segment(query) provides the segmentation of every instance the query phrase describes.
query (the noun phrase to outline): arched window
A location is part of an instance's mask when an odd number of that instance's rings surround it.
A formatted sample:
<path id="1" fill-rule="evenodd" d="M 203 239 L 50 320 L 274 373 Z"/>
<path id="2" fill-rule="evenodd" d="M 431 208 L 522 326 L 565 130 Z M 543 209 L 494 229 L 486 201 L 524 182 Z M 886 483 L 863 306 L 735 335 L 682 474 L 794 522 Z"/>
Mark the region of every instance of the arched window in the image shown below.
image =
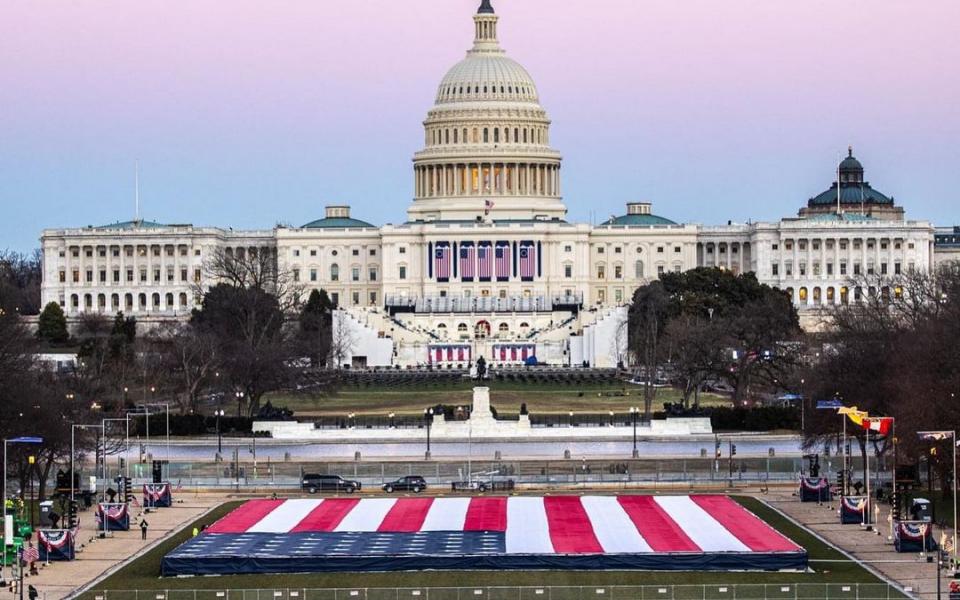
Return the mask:
<path id="1" fill-rule="evenodd" d="M 97 300 L 97 304 L 98 310 L 103 311 L 106 307 L 106 298 L 105 294 L 98 294 Z"/>
<path id="2" fill-rule="evenodd" d="M 72 294 L 71 297 L 71 308 L 76 309 L 79 307 L 79 296 L 76 294 Z"/>
<path id="3" fill-rule="evenodd" d="M 85 294 L 84 297 L 84 308 L 87 309 L 92 309 L 92 295 L 90 294 Z"/>
<path id="4" fill-rule="evenodd" d="M 156 309 L 160 307 L 160 294 L 158 293 L 153 293 L 152 296 L 152 306 L 155 310 Z"/>
<path id="5" fill-rule="evenodd" d="M 643 261 L 639 260 L 635 262 L 635 278 L 640 279 L 645 278 L 644 269 L 644 265 Z"/>
<path id="6" fill-rule="evenodd" d="M 330 266 L 330 281 L 339 281 L 339 266 L 335 263 Z"/>
<path id="7" fill-rule="evenodd" d="M 180 293 L 179 298 L 179 303 L 181 308 L 186 308 L 188 303 L 188 298 L 186 293 Z"/>
<path id="8" fill-rule="evenodd" d="M 499 324 L 498 329 L 499 333 L 508 333 L 509 331 L 509 325 L 505 322 Z"/>
<path id="9" fill-rule="evenodd" d="M 111 299 L 111 306 L 113 310 L 115 310 L 119 309 L 120 303 L 120 301 L 119 294 L 112 294 Z"/>
<path id="10" fill-rule="evenodd" d="M 799 299 L 800 303 L 804 304 L 807 302 L 808 296 L 808 291 L 806 287 L 801 287 L 799 290 Z"/>
<path id="11" fill-rule="evenodd" d="M 813 287 L 813 302 L 815 306 L 821 304 L 822 298 L 822 291 L 820 287 Z"/>
<path id="12" fill-rule="evenodd" d="M 835 288 L 831 287 L 828 287 L 826 293 L 826 299 L 828 304 L 834 304 L 835 300 Z"/>
<path id="13" fill-rule="evenodd" d="M 124 304 L 125 310 L 129 311 L 133 309 L 133 296 L 130 292 L 124 295 Z"/>
<path id="14" fill-rule="evenodd" d="M 469 329 L 467 324 L 465 323 L 459 323 L 457 327 L 458 333 L 467 333 Z"/>
<path id="15" fill-rule="evenodd" d="M 175 308 L 174 307 L 174 294 L 172 293 L 167 293 L 165 299 L 166 302 L 165 307 L 169 309 Z"/>
<path id="16" fill-rule="evenodd" d="M 847 305 L 849 301 L 849 292 L 848 288 L 844 286 L 840 288 L 840 301 L 842 305 Z"/>
<path id="17" fill-rule="evenodd" d="M 445 338 L 447 334 L 447 327 L 445 323 L 438 323 L 436 326 L 437 333 L 441 338 Z"/>

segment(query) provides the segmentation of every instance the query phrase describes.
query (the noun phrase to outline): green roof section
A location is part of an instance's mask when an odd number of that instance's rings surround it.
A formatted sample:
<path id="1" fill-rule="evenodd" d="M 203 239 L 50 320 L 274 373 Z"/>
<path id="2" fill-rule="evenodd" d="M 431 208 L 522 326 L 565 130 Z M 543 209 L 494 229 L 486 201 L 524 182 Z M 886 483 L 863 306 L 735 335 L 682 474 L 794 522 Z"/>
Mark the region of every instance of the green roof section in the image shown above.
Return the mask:
<path id="1" fill-rule="evenodd" d="M 652 213 L 652 203 L 648 202 L 628 202 L 626 205 L 627 210 L 626 214 L 619 216 L 613 216 L 599 226 L 642 227 L 675 226 L 679 224 L 667 218 L 656 215 Z"/>
<path id="2" fill-rule="evenodd" d="M 628 214 L 623 216 L 614 217 L 601 224 L 601 226 L 616 226 L 639 227 L 648 227 L 677 225 L 677 223 L 667 218 L 651 214 Z"/>
<path id="3" fill-rule="evenodd" d="M 845 222 L 868 222 L 877 221 L 876 217 L 854 213 L 839 213 L 833 212 L 813 215 L 805 218 L 811 221 L 822 221 Z"/>
<path id="4" fill-rule="evenodd" d="M 328 217 L 313 221 L 302 226 L 303 229 L 323 229 L 346 228 L 375 228 L 375 226 L 367 222 L 349 217 Z"/>
<path id="5" fill-rule="evenodd" d="M 91 226 L 88 228 L 95 229 L 121 229 L 125 230 L 140 229 L 152 229 L 168 227 L 171 225 L 162 224 L 153 221 L 139 220 L 132 220 L 128 221 L 120 221 L 110 224 L 95 227 Z"/>

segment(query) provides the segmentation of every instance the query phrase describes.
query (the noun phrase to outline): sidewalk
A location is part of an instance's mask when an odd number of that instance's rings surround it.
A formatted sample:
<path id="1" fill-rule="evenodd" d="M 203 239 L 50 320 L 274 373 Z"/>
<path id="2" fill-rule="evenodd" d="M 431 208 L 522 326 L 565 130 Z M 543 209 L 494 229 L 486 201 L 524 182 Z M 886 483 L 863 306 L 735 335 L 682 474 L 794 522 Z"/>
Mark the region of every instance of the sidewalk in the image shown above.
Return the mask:
<path id="1" fill-rule="evenodd" d="M 130 557 L 167 536 L 226 499 L 226 493 L 196 495 L 190 494 L 174 495 L 174 504 L 169 508 L 155 509 L 145 516 L 149 526 L 147 540 L 141 540 L 139 508 L 131 508 L 131 530 L 110 532 L 110 537 L 99 539 L 95 530 L 96 524 L 93 507 L 80 513 L 80 528 L 76 541 L 77 557 L 75 561 L 51 562 L 46 568 L 40 563 L 39 575 L 24 577 L 24 587 L 31 585 L 37 588 L 41 600 L 58 600 L 68 595 L 72 591 L 92 581 L 109 569 L 130 559 Z M 19 594 L 11 594 L 8 587 L 0 590 L 0 600 L 19 598 Z"/>
<path id="2" fill-rule="evenodd" d="M 918 599 L 936 599 L 936 564 L 923 561 L 918 553 L 897 553 L 890 538 L 890 527 L 887 521 L 890 507 L 881 503 L 880 519 L 874 531 L 866 531 L 859 525 L 840 525 L 837 500 L 821 505 L 813 502 L 801 503 L 797 497 L 782 490 L 772 490 L 768 496 L 758 496 L 825 539 L 905 588 L 912 588 L 912 592 Z M 941 584 L 945 590 L 950 579 L 945 570 L 941 575 Z M 934 539 L 939 541 L 940 529 L 935 528 Z M 816 569 L 830 568 L 826 566 L 811 565 Z"/>

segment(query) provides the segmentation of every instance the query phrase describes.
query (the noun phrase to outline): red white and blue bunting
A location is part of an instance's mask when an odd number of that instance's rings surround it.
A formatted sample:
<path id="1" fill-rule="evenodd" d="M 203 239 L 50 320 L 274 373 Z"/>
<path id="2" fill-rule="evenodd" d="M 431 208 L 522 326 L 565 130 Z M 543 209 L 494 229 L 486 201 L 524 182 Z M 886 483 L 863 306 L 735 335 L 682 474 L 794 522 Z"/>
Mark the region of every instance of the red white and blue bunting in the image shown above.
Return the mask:
<path id="1" fill-rule="evenodd" d="M 831 494 L 828 480 L 824 478 L 801 477 L 800 481 L 799 490 L 801 502 L 822 502 L 831 500 Z"/>
<path id="2" fill-rule="evenodd" d="M 434 344 L 428 346 L 428 363 L 432 364 L 451 363 L 466 363 L 471 362 L 472 356 L 472 346 L 468 344 Z"/>
<path id="3" fill-rule="evenodd" d="M 130 522 L 128 506 L 126 503 L 98 503 L 95 514 L 96 519 L 98 524 L 97 529 L 101 531 L 105 529 L 111 531 L 125 531 L 130 529 Z M 106 516 L 106 525 L 104 528 L 104 513 Z"/>
<path id="4" fill-rule="evenodd" d="M 155 507 L 170 507 L 172 503 L 172 496 L 170 482 L 164 482 L 162 483 L 146 483 L 143 487 L 143 502 L 144 506 Z"/>
<path id="5" fill-rule="evenodd" d="M 930 523 L 924 522 L 916 522 L 900 521 L 895 523 L 894 532 L 894 543 L 895 549 L 899 552 L 920 552 L 924 550 L 929 551 L 936 550 L 938 546 L 932 535 L 932 527 Z"/>
<path id="6" fill-rule="evenodd" d="M 526 343 L 505 343 L 503 344 L 493 344 L 491 351 L 491 359 L 496 362 L 501 363 L 527 363 L 531 361 L 536 362 L 536 344 Z"/>
<path id="7" fill-rule="evenodd" d="M 856 524 L 865 523 L 864 518 L 869 515 L 868 499 L 864 496 L 846 496 L 841 498 L 840 515 L 841 524 Z"/>
<path id="8" fill-rule="evenodd" d="M 42 529 L 38 531 L 38 537 L 40 557 L 40 561 L 52 561 L 73 560 L 75 557 L 74 539 L 75 539 L 74 533 L 70 530 L 65 529 L 55 530 L 44 530 Z"/>

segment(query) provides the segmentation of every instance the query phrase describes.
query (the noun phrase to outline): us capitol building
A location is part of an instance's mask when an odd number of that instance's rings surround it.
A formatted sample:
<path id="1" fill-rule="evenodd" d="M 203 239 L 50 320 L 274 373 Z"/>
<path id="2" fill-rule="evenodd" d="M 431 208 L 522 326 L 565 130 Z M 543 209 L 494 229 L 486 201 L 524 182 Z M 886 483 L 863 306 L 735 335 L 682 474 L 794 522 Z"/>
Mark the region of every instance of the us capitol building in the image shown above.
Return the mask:
<path id="1" fill-rule="evenodd" d="M 850 289 L 850 278 L 861 273 L 894 274 L 910 269 L 929 269 L 936 261 L 956 258 L 960 231 L 935 229 L 929 222 L 907 220 L 893 199 L 872 188 L 853 152 L 839 164 L 832 187 L 809 200 L 794 219 L 721 226 L 679 224 L 654 213 L 649 202 L 628 202 L 625 213 L 596 226 L 565 221 L 560 152 L 550 145 L 550 122 L 530 74 L 502 50 L 497 35 L 498 17 L 488 0 L 483 1 L 474 19 L 474 47 L 442 78 L 424 124 L 424 147 L 413 156 L 413 197 L 405 224 L 377 226 L 352 216 L 349 206 L 327 206 L 325 217 L 296 228 L 247 231 L 135 220 L 97 227 L 45 230 L 41 236 L 44 261 L 43 303 L 59 302 L 70 318 L 86 312 L 134 314 L 142 326 L 187 317 L 200 300 L 198 290 L 215 284 L 204 265 L 217 248 L 240 255 L 255 247 L 276 253 L 277 264 L 307 291 L 324 288 L 339 306 L 337 326 L 349 334 L 351 352 L 344 360 L 356 366 L 462 364 L 483 355 L 494 364 L 540 363 L 609 366 L 625 360 L 625 306 L 636 288 L 667 272 L 706 266 L 756 274 L 760 281 L 788 291 L 807 325 L 816 323 L 826 305 L 854 302 L 869 290 Z"/>

